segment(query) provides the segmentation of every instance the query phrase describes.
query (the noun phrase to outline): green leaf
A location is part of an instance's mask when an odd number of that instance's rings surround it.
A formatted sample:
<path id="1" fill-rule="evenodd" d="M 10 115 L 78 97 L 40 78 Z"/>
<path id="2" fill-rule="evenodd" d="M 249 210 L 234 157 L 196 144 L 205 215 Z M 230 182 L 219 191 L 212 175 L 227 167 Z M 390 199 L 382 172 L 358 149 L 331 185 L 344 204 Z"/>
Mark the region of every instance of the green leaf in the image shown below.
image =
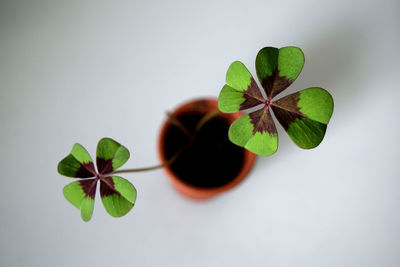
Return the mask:
<path id="1" fill-rule="evenodd" d="M 244 94 L 233 88 L 228 85 L 225 85 L 222 89 L 218 98 L 218 107 L 221 112 L 230 113 L 239 111 L 241 109 L 241 105 L 246 99 L 244 98 Z"/>
<path id="2" fill-rule="evenodd" d="M 234 112 L 251 108 L 263 103 L 264 99 L 261 93 L 259 88 L 254 79 L 244 64 L 238 61 L 234 61 L 230 66 L 227 72 L 226 79 L 226 85 L 223 87 L 219 96 L 218 103 L 219 107 L 222 112 Z"/>
<path id="3" fill-rule="evenodd" d="M 86 222 L 88 222 L 91 218 L 93 213 L 94 205 L 94 199 L 90 198 L 91 197 L 87 197 L 83 199 L 81 206 L 81 218 Z"/>
<path id="4" fill-rule="evenodd" d="M 84 147 L 79 144 L 75 144 L 72 149 L 69 155 L 59 162 L 58 167 L 58 172 L 62 175 L 69 177 L 86 178 L 95 176 L 95 171 L 93 162 L 89 154 Z"/>
<path id="5" fill-rule="evenodd" d="M 108 174 L 114 171 L 121 166 L 128 160 L 130 155 L 128 150 L 123 146 L 117 142 L 112 139 L 108 138 L 103 138 L 98 142 L 96 157 L 97 167 L 100 174 Z"/>
<path id="6" fill-rule="evenodd" d="M 256 71 L 259 81 L 263 87 L 266 92 L 267 96 L 270 96 L 274 80 L 278 65 L 278 61 L 279 49 L 272 47 L 265 47 L 259 51 L 256 57 L 256 61 L 255 65 L 256 67 Z"/>
<path id="7" fill-rule="evenodd" d="M 302 70 L 305 61 L 303 52 L 300 48 L 291 46 L 292 47 L 284 47 L 279 49 L 278 64 L 279 76 L 284 77 L 292 82 L 296 80 Z"/>
<path id="8" fill-rule="evenodd" d="M 228 69 L 226 76 L 226 84 L 235 89 L 239 91 L 244 91 L 248 90 L 253 78 L 251 74 L 242 62 L 238 61 L 236 61 L 232 63 Z"/>
<path id="9" fill-rule="evenodd" d="M 103 204 L 106 210 L 111 216 L 115 217 L 119 217 L 123 216 L 130 211 L 134 204 L 136 200 L 136 190 L 130 182 L 123 178 L 116 176 L 108 177 L 102 179 L 100 187 L 100 192 Z"/>
<path id="10" fill-rule="evenodd" d="M 300 112 L 305 115 L 309 118 L 316 121 L 326 124 L 328 124 L 332 115 L 334 106 L 333 98 L 327 91 L 323 89 L 318 87 L 310 88 L 298 92 L 300 96 L 299 97 L 300 101 L 298 103 L 298 107 L 300 107 Z"/>
<path id="11" fill-rule="evenodd" d="M 241 117 L 232 124 L 229 130 L 229 139 L 235 144 L 244 147 L 250 151 L 254 153 L 259 155 L 266 156 L 270 155 L 276 152 L 278 144 L 278 140 L 276 128 L 272 120 L 272 118 L 268 108 L 265 108 L 260 110 Z"/>
<path id="12" fill-rule="evenodd" d="M 333 101 L 332 97 L 328 92 L 321 88 L 316 87 L 306 89 L 287 96 L 273 102 L 272 107 L 274 114 L 280 123 L 287 132 L 290 137 L 299 147 L 307 149 L 313 148 L 319 145 L 324 138 L 325 132 L 333 111 Z"/>
<path id="13" fill-rule="evenodd" d="M 258 52 L 256 59 L 256 71 L 259 80 L 266 92 L 267 96 L 271 99 L 284 90 L 293 83 L 300 73 L 304 65 L 304 55 L 300 48 L 296 47 L 284 47 L 279 49 L 272 47 L 265 47 Z"/>
<path id="14" fill-rule="evenodd" d="M 82 188 L 80 184 L 80 181 L 76 181 L 69 184 L 64 187 L 63 190 L 64 197 L 73 205 L 78 209 L 80 209 L 82 201 L 86 195 Z"/>
<path id="15" fill-rule="evenodd" d="M 82 180 L 70 183 L 63 188 L 63 193 L 66 199 L 73 205 L 77 208 L 81 210 L 81 216 L 84 221 L 89 221 L 92 215 L 93 211 L 94 204 L 94 200 L 96 189 L 97 181 L 94 179 L 90 179 L 88 180 Z"/>

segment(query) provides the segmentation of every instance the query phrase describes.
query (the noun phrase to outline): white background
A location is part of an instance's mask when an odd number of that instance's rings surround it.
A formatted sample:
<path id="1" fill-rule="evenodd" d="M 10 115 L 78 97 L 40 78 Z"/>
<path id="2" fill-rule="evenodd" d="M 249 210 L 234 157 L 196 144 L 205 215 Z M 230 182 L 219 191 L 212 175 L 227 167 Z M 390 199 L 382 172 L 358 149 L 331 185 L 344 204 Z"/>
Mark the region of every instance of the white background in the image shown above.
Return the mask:
<path id="1" fill-rule="evenodd" d="M 186 1 L 80 1 L 2 1 L 0 5 L 0 160 L 1 164 L 0 191 L 0 266 L 341 266 L 400 266 L 399 163 L 399 77 L 400 1 Z M 57 163 L 68 154 L 74 142 L 82 143 L 93 155 L 98 140 L 105 135 L 114 138 L 129 148 L 133 156 L 124 167 L 143 167 L 157 163 L 156 142 L 165 112 L 183 101 L 202 96 L 217 96 L 224 83 L 225 73 L 230 63 L 237 60 L 243 61 L 254 75 L 254 57 L 263 46 L 281 47 L 294 44 L 304 50 L 306 61 L 302 74 L 284 94 L 313 86 L 326 88 L 334 97 L 335 109 L 324 140 L 318 148 L 308 151 L 299 148 L 281 130 L 278 152 L 269 158 L 259 158 L 249 178 L 232 191 L 206 202 L 192 202 L 176 193 L 162 171 L 125 175 L 138 189 L 138 199 L 132 211 L 122 218 L 116 219 L 106 214 L 98 195 L 92 220 L 88 224 L 82 221 L 78 211 L 63 198 L 62 188 L 73 179 L 60 176 L 56 170 Z"/>

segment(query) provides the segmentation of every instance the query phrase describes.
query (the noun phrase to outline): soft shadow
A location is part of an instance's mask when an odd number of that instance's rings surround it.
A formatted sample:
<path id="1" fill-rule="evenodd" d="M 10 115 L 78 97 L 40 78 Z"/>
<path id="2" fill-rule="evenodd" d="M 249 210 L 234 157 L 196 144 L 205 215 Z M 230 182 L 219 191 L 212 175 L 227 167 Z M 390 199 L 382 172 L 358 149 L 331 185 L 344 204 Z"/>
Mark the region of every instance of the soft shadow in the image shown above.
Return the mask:
<path id="1" fill-rule="evenodd" d="M 366 28 L 352 24 L 342 24 L 315 35 L 314 39 L 310 40 L 302 46 L 305 54 L 306 62 L 302 72 L 292 89 L 297 90 L 314 86 L 318 86 L 324 88 L 330 92 L 334 98 L 335 104 L 339 105 L 341 109 L 346 108 L 351 102 L 354 97 L 360 93 L 360 83 L 361 75 L 360 70 L 364 68 L 362 58 L 367 54 L 365 42 L 367 33 Z"/>

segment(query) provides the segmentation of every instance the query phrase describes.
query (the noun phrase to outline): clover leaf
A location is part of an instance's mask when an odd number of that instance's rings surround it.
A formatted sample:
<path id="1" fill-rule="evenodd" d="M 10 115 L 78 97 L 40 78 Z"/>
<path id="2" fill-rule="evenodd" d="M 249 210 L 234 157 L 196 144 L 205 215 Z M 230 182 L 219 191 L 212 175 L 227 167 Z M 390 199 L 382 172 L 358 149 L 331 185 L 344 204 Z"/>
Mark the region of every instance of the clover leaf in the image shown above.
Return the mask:
<path id="1" fill-rule="evenodd" d="M 65 186 L 63 190 L 63 194 L 68 201 L 81 211 L 81 216 L 84 221 L 88 221 L 91 219 L 93 212 L 95 195 L 98 181 L 100 181 L 100 193 L 103 204 L 107 212 L 114 217 L 121 217 L 130 211 L 134 204 L 136 199 L 136 190 L 132 184 L 123 177 L 109 175 L 124 164 L 129 158 L 129 152 L 126 148 L 110 138 L 104 138 L 99 141 L 97 148 L 96 158 L 97 166 L 97 171 L 96 171 L 91 157 L 85 148 L 79 144 L 74 145 L 69 155 L 62 160 L 58 165 L 58 172 L 62 175 L 75 178 L 82 178 L 81 180 L 73 182 Z"/>
<path id="2" fill-rule="evenodd" d="M 267 156 L 276 152 L 278 145 L 278 135 L 270 110 L 272 110 L 276 118 L 291 138 L 299 147 L 307 149 L 313 148 L 319 145 L 323 139 L 329 121 L 333 111 L 333 100 L 330 94 L 322 88 L 316 87 L 305 89 L 277 100 L 273 100 L 276 96 L 291 85 L 299 75 L 304 65 L 304 55 L 299 47 L 285 47 L 281 48 L 265 47 L 257 54 L 255 65 L 258 78 L 267 97 L 265 100 L 258 85 L 244 64 L 238 61 L 232 63 L 227 71 L 226 82 L 220 93 L 218 100 L 219 109 L 223 112 L 228 113 L 246 110 L 252 108 L 252 112 L 237 119 L 231 126 L 229 130 L 229 138 L 232 142 L 249 150 L 259 155 Z"/>

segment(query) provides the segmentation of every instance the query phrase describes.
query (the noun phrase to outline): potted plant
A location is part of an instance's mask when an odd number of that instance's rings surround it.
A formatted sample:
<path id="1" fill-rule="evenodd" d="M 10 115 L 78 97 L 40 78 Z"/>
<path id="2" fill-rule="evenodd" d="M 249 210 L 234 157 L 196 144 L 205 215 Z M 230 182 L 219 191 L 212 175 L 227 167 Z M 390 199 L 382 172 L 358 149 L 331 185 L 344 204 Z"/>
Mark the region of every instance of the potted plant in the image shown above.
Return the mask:
<path id="1" fill-rule="evenodd" d="M 168 115 L 169 119 L 164 122 L 159 136 L 158 147 L 158 152 L 161 163 L 168 163 L 169 158 L 174 162 L 165 165 L 164 170 L 177 190 L 186 196 L 193 199 L 207 199 L 230 189 L 242 181 L 252 168 L 256 157 L 253 153 L 232 143 L 227 137 L 230 124 L 241 116 L 241 113 L 224 114 L 219 111 L 217 99 L 197 99 L 181 105 Z"/>
<path id="2" fill-rule="evenodd" d="M 101 199 L 106 210 L 111 216 L 121 217 L 130 211 L 136 200 L 136 190 L 131 183 L 116 174 L 128 172 L 148 171 L 159 168 L 164 168 L 171 181 L 179 191 L 190 198 L 201 199 L 209 198 L 232 188 L 244 179 L 254 163 L 255 155 L 268 156 L 276 152 L 278 145 L 277 130 L 272 116 L 272 112 L 293 141 L 301 148 L 309 149 L 318 146 L 324 137 L 327 126 L 333 111 L 333 100 L 330 94 L 322 88 L 314 87 L 305 89 L 276 100 L 277 95 L 291 85 L 301 72 L 304 64 L 304 55 L 299 47 L 285 47 L 281 48 L 265 47 L 258 52 L 256 59 L 256 71 L 261 88 L 242 62 L 236 61 L 231 64 L 227 72 L 226 81 L 217 100 L 201 99 L 184 104 L 168 115 L 168 119 L 162 127 L 158 149 L 161 165 L 137 169 L 118 170 L 129 158 L 129 150 L 111 138 L 104 138 L 99 141 L 96 153 L 97 171 L 88 152 L 79 144 L 74 145 L 70 154 L 58 164 L 58 172 L 62 175 L 81 179 L 64 186 L 63 193 L 67 200 L 81 211 L 81 216 L 84 221 L 89 221 L 92 216 L 97 185 L 99 181 Z"/>

